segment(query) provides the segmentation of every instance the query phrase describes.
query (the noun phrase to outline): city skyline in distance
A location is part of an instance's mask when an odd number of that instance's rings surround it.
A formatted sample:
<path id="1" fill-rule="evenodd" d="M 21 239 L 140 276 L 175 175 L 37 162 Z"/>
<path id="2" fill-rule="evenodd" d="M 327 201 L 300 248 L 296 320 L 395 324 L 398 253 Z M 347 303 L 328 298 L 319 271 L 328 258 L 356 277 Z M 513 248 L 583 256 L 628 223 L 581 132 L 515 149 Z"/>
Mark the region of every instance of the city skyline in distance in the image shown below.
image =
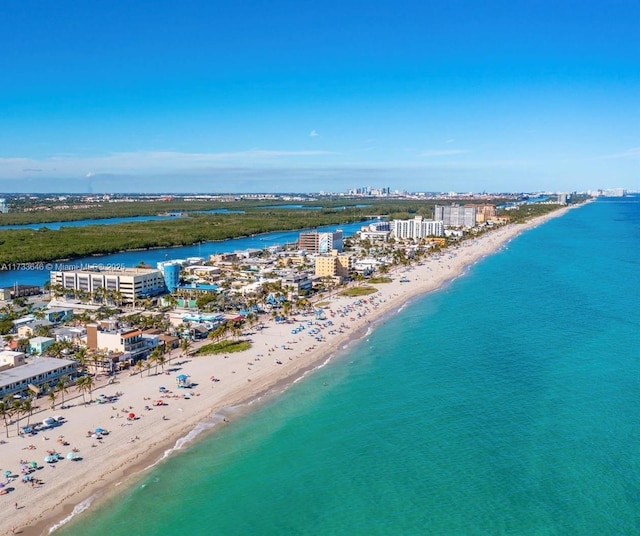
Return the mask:
<path id="1" fill-rule="evenodd" d="M 640 82 L 636 59 L 640 50 L 639 9 L 635 2 L 528 2 L 520 3 L 459 1 L 443 5 L 410 0 L 400 5 L 388 1 L 302 4 L 279 0 L 264 6 L 245 1 L 213 6 L 206 2 L 160 3 L 151 12 L 139 1 L 116 7 L 62 1 L 47 6 L 10 1 L 0 24 L 0 43 L 6 52 L 0 59 L 0 110 L 0 192 L 156 193 L 189 192 L 340 192 L 361 184 L 383 184 L 396 191 L 567 191 L 612 188 L 638 189 L 640 170 Z"/>

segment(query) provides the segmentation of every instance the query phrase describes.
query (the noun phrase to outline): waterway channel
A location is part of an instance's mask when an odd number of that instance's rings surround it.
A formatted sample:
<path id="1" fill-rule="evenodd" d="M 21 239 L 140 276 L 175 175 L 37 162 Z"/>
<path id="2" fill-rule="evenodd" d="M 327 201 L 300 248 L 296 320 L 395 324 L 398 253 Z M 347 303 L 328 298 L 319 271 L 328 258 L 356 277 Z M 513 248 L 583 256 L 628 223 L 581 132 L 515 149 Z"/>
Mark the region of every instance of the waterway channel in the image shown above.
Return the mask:
<path id="1" fill-rule="evenodd" d="M 63 269 L 71 265 L 80 268 L 92 264 L 115 267 L 133 267 L 142 262 L 155 268 L 157 262 L 174 259 L 183 259 L 193 257 L 198 257 L 206 259 L 212 254 L 218 253 L 240 251 L 248 249 L 262 249 L 276 245 L 282 245 L 297 241 L 300 230 L 290 231 L 273 232 L 253 236 L 186 246 L 130 251 L 107 255 L 78 258 L 68 262 L 28 263 L 16 270 L 4 269 L 0 260 L 0 287 L 4 287 L 19 284 L 42 285 L 50 279 L 49 271 Z M 342 230 L 345 237 L 352 235 L 362 227 L 377 220 L 327 226 L 318 228 L 320 232 L 334 231 L 338 229 Z M 98 220 L 88 220 L 94 223 Z"/>

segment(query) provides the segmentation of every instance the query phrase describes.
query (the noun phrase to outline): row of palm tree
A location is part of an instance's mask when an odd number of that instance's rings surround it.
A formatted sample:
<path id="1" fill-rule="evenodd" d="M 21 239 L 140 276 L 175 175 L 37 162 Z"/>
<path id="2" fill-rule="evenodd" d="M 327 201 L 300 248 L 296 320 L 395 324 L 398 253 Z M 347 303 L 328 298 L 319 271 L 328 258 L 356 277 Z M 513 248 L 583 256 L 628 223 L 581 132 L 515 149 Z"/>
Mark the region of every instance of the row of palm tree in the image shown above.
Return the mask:
<path id="1" fill-rule="evenodd" d="M 155 366 L 154 374 L 158 375 L 158 366 L 161 366 L 161 373 L 164 373 L 164 367 L 167 361 L 164 347 L 160 346 L 156 346 L 147 358 L 148 359 L 141 359 L 136 362 L 134 366 L 142 378 L 142 371 L 147 369 L 148 375 L 151 375 L 151 369 Z"/>
<path id="2" fill-rule="evenodd" d="M 6 436 L 9 437 L 9 428 L 10 420 L 15 418 L 16 429 L 16 433 L 20 434 L 20 424 L 21 420 L 25 415 L 28 417 L 26 426 L 29 426 L 29 422 L 35 406 L 31 397 L 21 399 L 12 397 L 9 394 L 0 400 L 0 415 L 2 415 L 4 421 Z"/>
<path id="3" fill-rule="evenodd" d="M 85 396 L 88 392 L 90 402 L 92 399 L 92 392 L 95 385 L 95 381 L 93 376 L 87 374 L 79 377 L 73 383 L 68 375 L 64 375 L 59 378 L 54 385 L 45 384 L 42 389 L 46 396 L 52 410 L 54 411 L 59 397 L 62 405 L 64 405 L 65 399 L 69 386 L 73 384 L 82 393 L 84 402 L 86 400 Z M 20 429 L 20 423 L 24 415 L 28 417 L 26 426 L 29 426 L 29 422 L 34 409 L 36 408 L 33 397 L 19 398 L 7 395 L 0 400 L 0 415 L 3 417 L 7 438 L 9 434 L 9 427 L 10 421 L 14 419 L 18 434 Z"/>

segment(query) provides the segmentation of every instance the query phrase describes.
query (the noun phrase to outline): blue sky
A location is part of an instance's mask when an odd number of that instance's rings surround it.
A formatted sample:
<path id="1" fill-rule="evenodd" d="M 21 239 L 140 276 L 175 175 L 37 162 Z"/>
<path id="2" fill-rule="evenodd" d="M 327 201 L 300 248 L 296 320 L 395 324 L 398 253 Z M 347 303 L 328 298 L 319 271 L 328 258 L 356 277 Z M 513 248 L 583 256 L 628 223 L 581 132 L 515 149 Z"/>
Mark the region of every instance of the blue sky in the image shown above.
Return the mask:
<path id="1" fill-rule="evenodd" d="M 579 190 L 602 187 L 640 188 L 640 8 L 637 0 L 579 1 L 362 0 L 288 1 L 211 0 L 205 1 L 4 0 L 0 26 L 0 192 L 297 192 L 340 191 L 365 185 L 417 191 L 500 191 Z"/>

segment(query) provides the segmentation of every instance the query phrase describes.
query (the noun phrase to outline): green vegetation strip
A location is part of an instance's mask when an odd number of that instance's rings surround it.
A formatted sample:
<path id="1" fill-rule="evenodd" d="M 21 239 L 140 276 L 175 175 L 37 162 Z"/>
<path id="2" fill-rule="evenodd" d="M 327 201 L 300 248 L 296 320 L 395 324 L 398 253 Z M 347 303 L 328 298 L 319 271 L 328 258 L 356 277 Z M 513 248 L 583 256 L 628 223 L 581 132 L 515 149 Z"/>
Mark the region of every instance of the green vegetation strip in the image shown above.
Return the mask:
<path id="1" fill-rule="evenodd" d="M 379 284 L 390 283 L 394 280 L 393 279 L 388 277 L 374 277 L 367 280 L 372 284 Z"/>
<path id="2" fill-rule="evenodd" d="M 251 348 L 251 343 L 247 341 L 223 341 L 221 342 L 208 344 L 203 346 L 196 351 L 193 355 L 207 355 L 225 353 L 232 353 L 245 351 Z"/>
<path id="3" fill-rule="evenodd" d="M 126 223 L 110 225 L 94 225 L 78 227 L 64 227 L 55 231 L 44 228 L 37 230 L 0 230 L 0 263 L 43 262 L 114 253 L 122 251 L 190 245 L 210 241 L 216 241 L 268 232 L 315 228 L 328 225 L 336 225 L 367 220 L 363 210 L 345 211 L 298 211 L 276 210 L 270 212 L 253 212 L 249 214 L 219 214 L 213 215 L 197 214 L 189 217 L 162 221 L 149 221 L 141 223 Z"/>
<path id="4" fill-rule="evenodd" d="M 339 293 L 340 296 L 352 297 L 363 296 L 371 294 L 377 292 L 378 289 L 373 287 L 361 286 L 359 287 L 355 287 L 347 289 Z"/>

